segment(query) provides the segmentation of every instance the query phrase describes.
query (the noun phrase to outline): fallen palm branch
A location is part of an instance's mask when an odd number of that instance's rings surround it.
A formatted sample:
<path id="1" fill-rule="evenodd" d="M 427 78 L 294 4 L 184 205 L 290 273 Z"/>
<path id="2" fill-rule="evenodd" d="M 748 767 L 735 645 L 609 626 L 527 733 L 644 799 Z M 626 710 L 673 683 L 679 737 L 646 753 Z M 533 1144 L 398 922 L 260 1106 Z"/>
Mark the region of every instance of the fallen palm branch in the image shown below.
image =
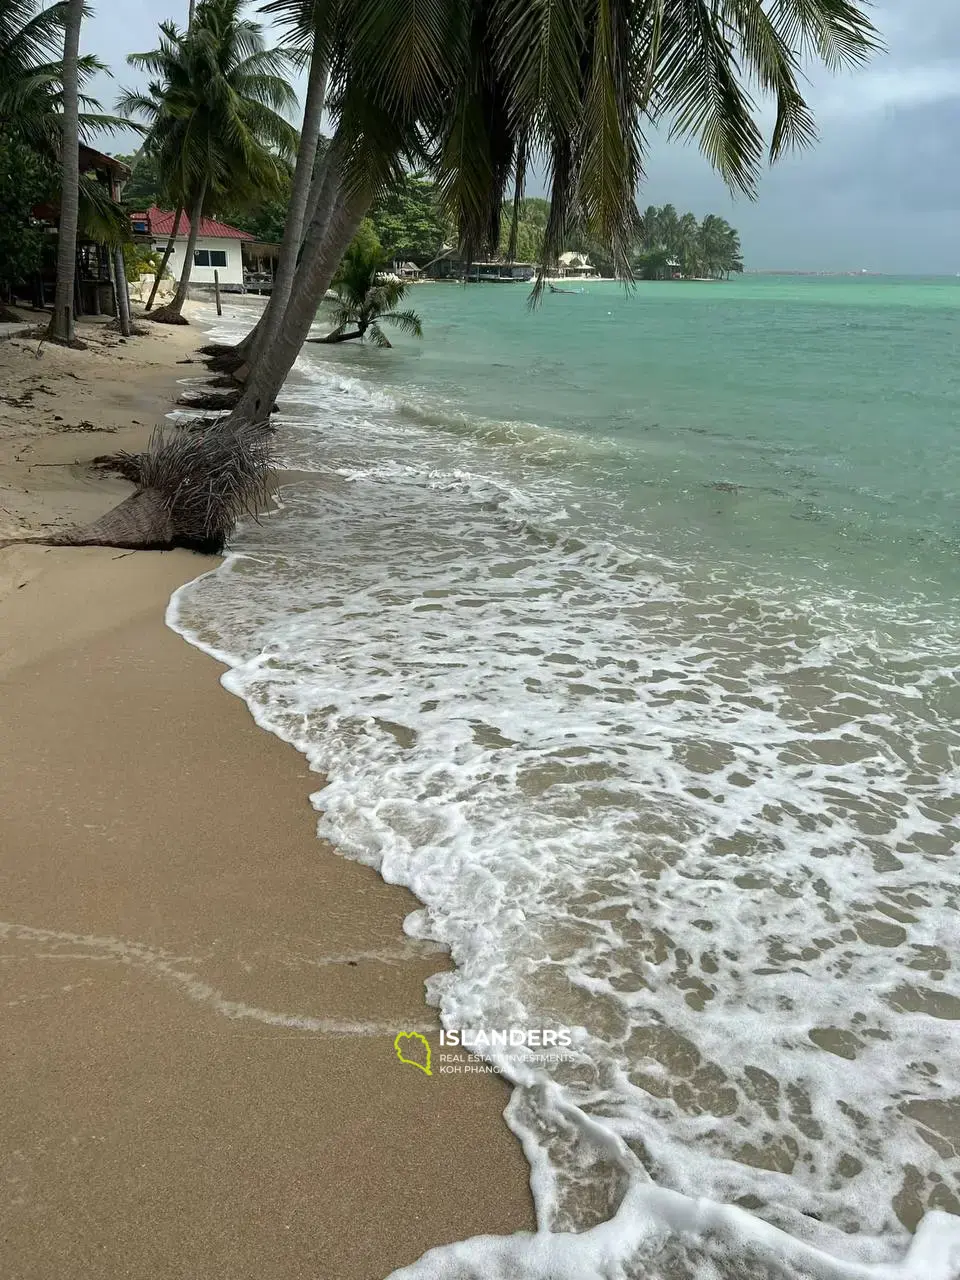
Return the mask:
<path id="1" fill-rule="evenodd" d="M 128 336 L 148 336 L 150 333 L 150 329 L 142 325 L 132 324 L 130 328 Z M 109 332 L 122 334 L 122 327 L 118 319 L 105 324 L 104 329 Z"/>
<path id="2" fill-rule="evenodd" d="M 121 454 L 101 460 L 137 484 L 136 492 L 89 526 L 66 530 L 48 537 L 8 540 L 1 545 L 26 542 L 57 546 L 112 546 L 125 549 L 160 550 L 183 547 L 207 554 L 221 553 L 241 516 L 261 514 L 269 502 L 274 463 L 270 443 L 273 432 L 268 424 L 229 427 L 217 421 L 202 431 L 185 431 L 163 427 L 156 428 L 145 451 L 137 455 Z"/>
<path id="3" fill-rule="evenodd" d="M 97 471 L 106 474 L 116 475 L 139 487 L 142 473 L 141 455 L 123 451 L 113 454 L 99 455 L 91 460 L 89 465 Z"/>

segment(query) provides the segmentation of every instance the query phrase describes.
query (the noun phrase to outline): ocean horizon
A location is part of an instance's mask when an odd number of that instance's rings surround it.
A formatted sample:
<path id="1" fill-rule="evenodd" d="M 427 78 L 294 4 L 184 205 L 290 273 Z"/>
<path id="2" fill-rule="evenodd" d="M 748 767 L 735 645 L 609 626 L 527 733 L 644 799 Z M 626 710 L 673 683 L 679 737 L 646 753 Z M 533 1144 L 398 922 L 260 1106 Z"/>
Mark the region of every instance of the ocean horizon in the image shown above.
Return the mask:
<path id="1" fill-rule="evenodd" d="M 400 336 L 390 351 L 352 344 L 307 347 L 282 395 L 278 442 L 284 469 L 279 511 L 239 531 L 224 565 L 176 592 L 167 620 L 230 667 L 223 680 L 265 728 L 297 746 L 325 781 L 313 798 L 322 836 L 420 899 L 406 932 L 448 946 L 457 968 L 429 981 L 427 995 L 449 1033 L 496 1028 L 563 1029 L 571 1044 L 546 1064 L 531 1043 L 482 1045 L 515 1087 L 507 1118 L 530 1160 L 540 1233 L 450 1245 L 396 1276 L 728 1278 L 929 1279 L 960 1244 L 960 988 L 956 967 L 960 830 L 960 370 L 960 278 L 750 273 L 728 282 L 578 282 L 531 311 L 525 286 L 418 285 L 408 297 L 423 318 L 423 342 Z M 234 339 L 250 324 L 241 312 L 210 322 L 217 339 Z"/>

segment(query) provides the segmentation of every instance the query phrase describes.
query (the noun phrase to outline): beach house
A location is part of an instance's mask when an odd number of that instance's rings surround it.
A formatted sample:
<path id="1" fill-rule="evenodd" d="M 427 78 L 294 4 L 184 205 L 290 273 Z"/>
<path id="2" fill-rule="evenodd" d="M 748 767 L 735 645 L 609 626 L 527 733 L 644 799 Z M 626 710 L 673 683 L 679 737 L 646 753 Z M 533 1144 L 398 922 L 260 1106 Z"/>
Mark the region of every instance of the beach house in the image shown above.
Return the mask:
<path id="1" fill-rule="evenodd" d="M 203 217 L 193 256 L 189 284 L 203 292 L 214 289 L 214 271 L 218 273 L 221 290 L 240 293 L 244 291 L 244 266 L 241 246 L 256 239 L 253 235 L 216 219 Z M 155 250 L 162 252 L 173 229 L 175 214 L 152 207 L 146 211 L 131 213 L 131 223 L 135 238 L 141 242 L 149 241 Z M 190 218 L 184 213 L 181 217 L 168 270 L 175 279 L 179 277 L 190 230 Z"/>
<path id="2" fill-rule="evenodd" d="M 562 278 L 588 279 L 597 275 L 597 271 L 586 254 L 572 251 L 568 251 L 559 255 L 557 275 Z"/>

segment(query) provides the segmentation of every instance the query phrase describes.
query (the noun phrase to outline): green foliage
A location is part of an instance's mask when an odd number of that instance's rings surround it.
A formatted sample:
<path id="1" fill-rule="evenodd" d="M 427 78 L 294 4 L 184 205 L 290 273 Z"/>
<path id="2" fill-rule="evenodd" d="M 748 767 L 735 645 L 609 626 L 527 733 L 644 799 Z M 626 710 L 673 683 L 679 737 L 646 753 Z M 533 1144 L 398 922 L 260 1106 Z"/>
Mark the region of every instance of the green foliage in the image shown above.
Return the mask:
<path id="1" fill-rule="evenodd" d="M 8 296 L 12 286 L 26 279 L 39 268 L 43 254 L 45 237 L 42 229 L 35 225 L 31 212 L 34 206 L 49 198 L 56 185 L 56 174 L 52 162 L 39 155 L 23 142 L 0 133 L 0 295 Z"/>
<path id="2" fill-rule="evenodd" d="M 131 211 L 142 211 L 161 203 L 161 181 L 156 157 L 148 152 L 133 155 L 119 154 L 115 157 L 132 169 L 132 173 L 123 186 L 123 204 Z"/>
<path id="3" fill-rule="evenodd" d="M 438 255 L 449 232 L 439 206 L 435 184 L 417 175 L 405 174 L 390 185 L 372 208 L 371 217 L 388 260 L 412 260 L 422 265 Z"/>
<path id="4" fill-rule="evenodd" d="M 60 155 L 63 120 L 63 53 L 65 5 L 44 5 L 38 0 L 0 0 L 0 287 L 7 289 L 39 268 L 51 241 L 33 222 L 31 209 L 39 203 L 59 204 L 61 176 Z M 88 175 L 81 173 L 79 187 L 79 223 L 82 233 L 112 244 L 120 241 L 130 233 L 124 213 L 109 199 L 109 193 Z M 83 141 L 98 130 L 115 128 L 123 122 L 101 114 L 99 104 L 81 93 L 80 136 Z M 80 89 L 91 74 L 104 69 L 98 59 L 88 56 L 78 59 Z"/>
<path id="5" fill-rule="evenodd" d="M 286 77 L 291 62 L 286 52 L 266 47 L 262 26 L 241 16 L 246 0 L 199 0 L 190 32 L 181 31 L 170 21 L 160 24 L 160 47 L 147 53 L 129 55 L 127 62 L 152 76 L 146 91 L 123 91 L 116 107 L 126 116 L 143 119 L 147 126 L 143 149 L 154 165 L 154 192 L 162 204 L 192 208 L 202 193 L 208 210 L 228 205 L 250 208 L 266 198 L 281 198 L 289 172 L 289 161 L 295 154 L 299 135 L 282 114 L 294 108 L 297 98 Z"/>
<path id="6" fill-rule="evenodd" d="M 692 213 L 678 214 L 674 206 L 668 204 L 660 208 L 651 205 L 642 215 L 637 270 L 644 279 L 664 279 L 676 274 L 719 277 L 742 271 L 743 265 L 739 234 L 726 220 L 710 213 L 699 223 Z"/>
<path id="7" fill-rule="evenodd" d="M 143 275 L 156 275 L 162 261 L 163 255 L 161 251 L 154 251 L 142 245 L 129 242 L 123 245 L 123 251 L 126 279 L 131 282 L 139 281 Z"/>
<path id="8" fill-rule="evenodd" d="M 255 193 L 252 199 L 242 203 L 220 203 L 214 211 L 222 220 L 250 233 L 263 242 L 279 244 L 282 240 L 291 196 L 292 174 L 289 168 L 285 166 L 279 176 L 277 192 L 272 194 Z M 315 163 L 316 167 L 323 165 L 330 140 L 320 137 Z"/>
<path id="9" fill-rule="evenodd" d="M 385 256 L 372 220 L 365 219 L 345 254 L 334 282 L 337 299 L 332 315 L 334 328 L 324 341 L 335 342 L 358 338 L 362 341 L 368 338 L 378 347 L 391 347 L 381 325 L 386 322 L 416 337 L 423 336 L 420 317 L 412 310 L 398 311 L 397 304 L 406 296 L 407 286 L 402 282 L 384 275 Z"/>
<path id="10" fill-rule="evenodd" d="M 246 205 L 220 204 L 216 211 L 218 216 L 226 222 L 252 234 L 259 240 L 270 243 L 279 243 L 282 238 L 289 205 L 291 183 L 289 174 L 283 173 L 279 185 L 279 193 L 260 198 Z"/>
<path id="11" fill-rule="evenodd" d="M 679 214 L 671 204 L 660 209 L 650 206 L 641 219 L 629 254 L 637 274 L 644 279 L 667 279 L 676 274 L 718 276 L 743 270 L 739 235 L 723 218 L 708 214 L 700 224 L 692 213 Z M 443 224 L 436 185 L 420 177 L 404 175 L 376 202 L 355 243 L 374 235 L 382 247 L 381 262 L 408 258 L 424 263 L 436 257 L 444 240 L 455 241 L 455 230 Z M 550 202 L 541 197 L 528 197 L 518 202 L 513 259 L 522 262 L 538 262 L 542 259 L 545 233 L 550 217 Z M 561 248 L 585 254 L 601 276 L 615 275 L 617 268 L 612 244 L 581 229 L 570 230 Z M 500 257 L 510 258 L 514 211 L 512 204 L 504 207 L 498 249 Z M 250 220 L 238 219 L 238 225 L 253 231 Z"/>
<path id="12" fill-rule="evenodd" d="M 0 134 L 16 136 L 48 159 L 57 161 L 62 134 L 62 60 L 66 7 L 63 3 L 45 4 L 40 0 L 0 0 Z M 79 57 L 77 66 L 80 91 L 79 131 L 82 142 L 98 131 L 126 127 L 125 122 L 102 113 L 99 102 L 82 94 L 84 83 L 95 73 L 108 72 L 104 64 L 93 55 Z"/>
<path id="13" fill-rule="evenodd" d="M 639 215 L 635 205 L 652 123 L 695 143 L 732 189 L 753 195 L 765 163 L 814 140 L 814 119 L 804 96 L 810 62 L 833 68 L 860 65 L 881 45 L 865 0 L 676 0 L 620 5 L 607 0 L 501 0 L 497 4 L 433 0 L 357 0 L 351 5 L 319 5 L 310 0 L 272 0 L 270 10 L 323 23 L 323 44 L 333 50 L 330 99 L 337 114 L 344 177 L 349 190 L 376 193 L 400 165 L 426 157 L 437 176 L 440 199 L 467 257 L 475 260 L 497 249 L 511 190 L 521 190 L 534 164 L 545 177 L 552 213 L 543 228 L 541 261 L 552 262 L 566 249 L 575 228 L 608 251 L 612 265 L 626 272 L 635 250 Z"/>
<path id="14" fill-rule="evenodd" d="M 355 273 L 353 278 L 362 282 L 372 273 L 379 271 L 386 264 L 386 255 L 372 218 L 365 218 L 361 223 L 353 240 L 348 248 L 335 281 L 337 283 L 351 279 L 351 272 Z"/>
<path id="15" fill-rule="evenodd" d="M 549 218 L 550 202 L 542 198 L 522 198 L 517 204 L 504 204 L 500 225 L 500 234 L 497 250 L 501 257 L 522 262 L 537 262 L 542 259 L 545 234 Z"/>

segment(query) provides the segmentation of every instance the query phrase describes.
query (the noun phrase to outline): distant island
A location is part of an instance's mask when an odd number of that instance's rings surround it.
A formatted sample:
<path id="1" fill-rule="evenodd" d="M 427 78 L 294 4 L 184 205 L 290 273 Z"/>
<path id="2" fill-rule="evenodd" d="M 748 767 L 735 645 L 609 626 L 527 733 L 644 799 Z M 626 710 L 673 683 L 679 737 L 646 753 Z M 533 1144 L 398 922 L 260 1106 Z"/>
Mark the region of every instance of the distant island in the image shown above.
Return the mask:
<path id="1" fill-rule="evenodd" d="M 764 276 L 776 276 L 830 278 L 871 277 L 881 277 L 886 273 L 870 271 L 865 269 L 840 271 L 787 269 L 751 269 L 744 274 Z"/>

